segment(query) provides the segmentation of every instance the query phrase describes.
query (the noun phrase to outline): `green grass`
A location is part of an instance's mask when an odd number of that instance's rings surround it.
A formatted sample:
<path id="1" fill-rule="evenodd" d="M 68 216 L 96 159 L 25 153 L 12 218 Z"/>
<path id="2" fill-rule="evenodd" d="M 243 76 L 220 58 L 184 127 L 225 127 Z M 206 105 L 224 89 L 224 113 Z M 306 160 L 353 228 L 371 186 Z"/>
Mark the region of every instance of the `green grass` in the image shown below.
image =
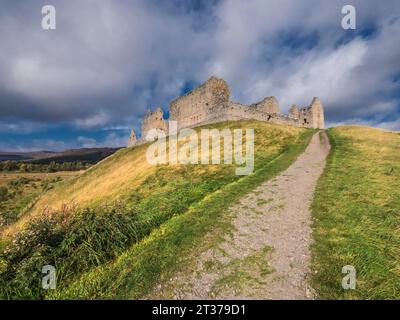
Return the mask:
<path id="1" fill-rule="evenodd" d="M 274 199 L 271 199 L 271 198 L 267 200 L 265 199 L 259 198 L 261 199 L 257 199 L 257 206 L 261 206 L 269 203 Z"/>
<path id="2" fill-rule="evenodd" d="M 0 199 L 0 229 L 15 222 L 34 205 L 36 199 L 46 191 L 51 189 L 58 183 L 64 179 L 68 179 L 74 175 L 74 173 L 64 173 L 62 172 L 57 175 L 53 173 L 16 173 L 10 172 L 8 173 L 0 173 L 0 188 L 6 188 L 8 191 L 7 197 Z"/>
<path id="3" fill-rule="evenodd" d="M 215 230 L 218 237 L 230 227 L 224 214 L 229 206 L 264 181 L 274 176 L 287 168 L 306 147 L 312 135 L 312 130 L 302 131 L 299 136 L 284 143 L 278 152 L 272 157 L 262 157 L 254 173 L 231 182 L 205 196 L 202 200 L 194 202 L 186 211 L 169 219 L 153 230 L 150 235 L 131 247 L 114 261 L 96 268 L 86 273 L 76 281 L 70 285 L 52 293 L 48 298 L 61 299 L 105 299 L 109 298 L 134 299 L 142 298 L 159 281 L 166 278 L 184 262 L 187 256 L 193 254 L 202 243 L 205 235 Z"/>
<path id="4" fill-rule="evenodd" d="M 400 299 L 400 293 L 400 138 L 399 134 L 363 127 L 338 127 L 327 130 L 333 149 L 328 157 L 327 166 L 318 184 L 312 207 L 315 222 L 313 226 L 315 242 L 312 249 L 313 255 L 312 263 L 313 269 L 312 284 L 321 299 Z M 351 265 L 355 267 L 357 274 L 356 290 L 343 290 L 340 281 L 345 275 L 340 272 L 344 265 Z"/>
<path id="5" fill-rule="evenodd" d="M 19 231 L 34 217 L 40 215 L 44 208 L 49 206 L 58 211 L 66 203 L 76 203 L 82 208 L 89 207 L 94 208 L 103 204 L 124 198 L 129 202 L 129 196 L 132 190 L 142 190 L 144 181 L 154 174 L 158 167 L 150 165 L 146 159 L 146 152 L 148 145 L 143 145 L 133 148 L 122 149 L 84 172 L 83 174 L 64 183 L 40 197 L 27 216 L 5 230 L 5 234 L 9 235 Z M 255 146 L 256 159 L 254 164 L 256 168 L 262 163 L 271 159 L 281 152 L 284 147 L 304 129 L 287 126 L 280 126 L 257 121 L 240 121 L 236 122 L 226 122 L 210 125 L 205 127 L 218 129 L 227 128 L 254 128 L 256 137 Z M 213 180 L 212 172 L 217 173 L 224 169 L 227 176 L 234 175 L 234 166 L 203 166 L 199 165 L 192 171 L 193 175 L 210 175 Z M 170 172 L 174 172 L 176 167 L 172 165 L 166 166 Z M 171 181 L 176 178 L 171 174 Z"/>
<path id="6" fill-rule="evenodd" d="M 17 222 L 18 226 L 12 229 L 15 243 L 11 243 L 9 237 L 4 238 L 6 250 L 0 254 L 0 294 L 6 299 L 21 298 L 39 299 L 44 298 L 72 299 L 79 298 L 89 299 L 98 298 L 139 298 L 144 296 L 156 283 L 179 267 L 185 258 L 203 243 L 204 237 L 210 231 L 219 229 L 218 238 L 230 228 L 225 212 L 230 205 L 259 184 L 287 168 L 305 148 L 314 130 L 280 126 L 254 121 L 243 121 L 211 125 L 217 128 L 250 127 L 255 129 L 255 170 L 251 175 L 243 177 L 235 175 L 235 165 L 170 165 L 150 167 L 143 163 L 146 146 L 121 150 L 90 169 L 79 177 L 58 185 L 40 199 L 34 211 L 39 213 L 38 206 L 59 204 L 69 199 L 78 200 L 77 209 L 72 205 L 45 211 L 44 215 L 25 215 L 23 223 Z M 44 264 L 54 265 L 57 270 L 57 291 L 45 292 L 39 288 L 40 270 Z"/>
<path id="7" fill-rule="evenodd" d="M 229 264 L 222 266 L 217 265 L 216 267 L 222 275 L 215 283 L 211 291 L 216 295 L 227 288 L 231 288 L 238 292 L 244 292 L 251 287 L 256 287 L 263 284 L 262 279 L 274 270 L 268 265 L 267 260 L 272 248 L 267 246 L 243 258 L 234 258 Z"/>

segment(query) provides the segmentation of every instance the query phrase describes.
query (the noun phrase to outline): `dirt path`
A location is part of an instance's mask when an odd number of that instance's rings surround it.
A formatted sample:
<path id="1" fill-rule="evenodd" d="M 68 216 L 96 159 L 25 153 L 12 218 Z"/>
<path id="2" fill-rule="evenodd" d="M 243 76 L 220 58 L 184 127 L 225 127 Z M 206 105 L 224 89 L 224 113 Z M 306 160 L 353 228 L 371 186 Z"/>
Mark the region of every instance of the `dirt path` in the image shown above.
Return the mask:
<path id="1" fill-rule="evenodd" d="M 164 284 L 157 286 L 151 294 L 151 298 L 182 299 L 314 299 L 314 293 L 307 283 L 307 276 L 309 272 L 310 252 L 309 247 L 312 242 L 311 215 L 309 208 L 318 179 L 323 170 L 330 147 L 326 133 L 322 132 L 314 135 L 307 149 L 285 172 L 273 179 L 264 183 L 243 198 L 239 204 L 232 207 L 230 211 L 234 220 L 234 231 L 216 246 L 204 252 L 197 257 L 193 270 L 181 271 Z"/>

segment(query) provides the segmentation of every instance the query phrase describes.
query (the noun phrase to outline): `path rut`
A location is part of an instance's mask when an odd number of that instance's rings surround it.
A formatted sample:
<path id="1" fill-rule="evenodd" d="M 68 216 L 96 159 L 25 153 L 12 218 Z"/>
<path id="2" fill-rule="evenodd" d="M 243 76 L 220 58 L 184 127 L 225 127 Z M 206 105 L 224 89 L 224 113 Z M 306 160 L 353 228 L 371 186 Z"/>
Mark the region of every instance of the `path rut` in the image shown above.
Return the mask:
<path id="1" fill-rule="evenodd" d="M 240 203 L 230 208 L 234 226 L 233 232 L 226 236 L 217 246 L 205 251 L 198 256 L 193 270 L 180 271 L 173 278 L 155 287 L 150 298 L 166 299 L 314 299 L 315 295 L 307 280 L 310 270 L 310 246 L 312 242 L 311 216 L 310 207 L 317 182 L 324 168 L 326 159 L 330 149 L 329 141 L 325 132 L 321 131 L 314 135 L 306 149 L 289 168 L 278 176 L 262 184 L 241 199 Z"/>

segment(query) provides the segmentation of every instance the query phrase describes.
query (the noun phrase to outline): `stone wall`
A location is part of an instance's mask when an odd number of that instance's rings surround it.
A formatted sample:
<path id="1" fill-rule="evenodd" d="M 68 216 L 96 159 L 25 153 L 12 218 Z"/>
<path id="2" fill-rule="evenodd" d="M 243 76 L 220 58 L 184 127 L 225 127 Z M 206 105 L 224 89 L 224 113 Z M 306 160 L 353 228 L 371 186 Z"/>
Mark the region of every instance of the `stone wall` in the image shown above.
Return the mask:
<path id="1" fill-rule="evenodd" d="M 324 113 L 322 105 L 319 99 L 315 97 L 314 97 L 310 106 L 309 107 L 301 108 L 299 111 L 299 125 L 304 127 L 324 129 Z"/>
<path id="2" fill-rule="evenodd" d="M 298 120 L 300 115 L 299 109 L 298 109 L 296 105 L 292 105 L 289 111 L 289 115 L 288 113 L 289 118 L 291 118 L 295 120 Z"/>
<path id="3" fill-rule="evenodd" d="M 252 107 L 259 111 L 270 114 L 280 114 L 279 105 L 275 97 L 271 96 L 273 97 L 267 97 L 262 100 L 259 102 L 251 105 L 250 107 Z"/>
<path id="4" fill-rule="evenodd" d="M 311 104 L 311 111 L 312 125 L 311 123 L 312 128 L 318 128 L 323 129 L 324 127 L 324 112 L 322 104 L 318 97 L 314 97 Z"/>
<path id="5" fill-rule="evenodd" d="M 169 119 L 178 122 L 178 129 L 185 127 L 190 127 L 200 123 L 202 123 L 214 117 L 225 104 L 229 103 L 230 91 L 229 87 L 223 79 L 219 79 L 215 77 L 212 77 L 202 85 L 185 95 L 174 100 L 170 103 L 169 112 L 170 116 Z"/>
<path id="6" fill-rule="evenodd" d="M 310 106 L 298 109 L 294 104 L 290 109 L 288 116 L 279 113 L 279 105 L 275 97 L 267 97 L 259 102 L 250 105 L 246 105 L 236 102 L 230 101 L 230 89 L 226 82 L 222 79 L 211 77 L 205 83 L 183 96 L 177 98 L 170 103 L 169 110 L 169 121 L 176 121 L 178 124 L 178 129 L 226 121 L 249 120 L 256 120 L 265 121 L 278 124 L 290 125 L 309 128 L 324 128 L 324 112 L 322 104 L 318 98 L 314 98 Z M 149 130 L 156 129 L 155 132 L 168 132 L 168 121 L 164 120 L 162 110 L 159 108 L 153 112 L 149 110 L 142 122 L 142 132 L 141 139 L 137 140 L 136 135 L 133 130 L 127 146 L 131 146 L 146 142 L 146 136 Z"/>
<path id="7" fill-rule="evenodd" d="M 163 111 L 160 109 L 162 108 L 158 108 L 154 111 L 148 110 L 148 111 L 143 120 L 142 119 L 142 123 L 141 130 L 142 140 L 145 140 L 147 135 L 148 131 L 152 129 L 156 129 L 166 133 L 168 130 L 168 123 L 163 117 Z"/>

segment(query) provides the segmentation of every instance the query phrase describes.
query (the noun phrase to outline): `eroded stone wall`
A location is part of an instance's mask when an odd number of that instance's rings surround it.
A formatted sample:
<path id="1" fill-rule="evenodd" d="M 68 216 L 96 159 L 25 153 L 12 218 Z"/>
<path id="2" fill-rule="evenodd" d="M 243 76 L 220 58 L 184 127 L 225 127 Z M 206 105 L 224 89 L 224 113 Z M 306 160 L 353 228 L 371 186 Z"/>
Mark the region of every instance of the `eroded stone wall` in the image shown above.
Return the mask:
<path id="1" fill-rule="evenodd" d="M 161 108 L 158 108 L 154 111 L 149 110 L 143 119 L 142 122 L 141 130 L 142 140 L 146 140 L 146 137 L 149 131 L 150 130 L 154 129 L 167 133 L 168 129 L 168 123 L 165 119 L 164 121 L 163 112 Z"/>
<path id="2" fill-rule="evenodd" d="M 289 115 L 288 113 L 289 118 L 291 118 L 295 120 L 298 120 L 299 118 L 300 113 L 299 110 L 296 105 L 292 105 L 289 111 Z"/>
<path id="3" fill-rule="evenodd" d="M 172 101 L 169 108 L 170 120 L 178 122 L 178 129 L 185 127 L 190 127 L 200 123 L 202 123 L 214 117 L 220 113 L 220 109 L 225 105 L 229 103 L 230 93 L 229 87 L 224 80 L 214 77 L 212 77 L 202 85 L 187 94 Z"/>
<path id="4" fill-rule="evenodd" d="M 135 146 L 138 142 L 138 140 L 136 134 L 134 130 L 131 130 L 131 132 L 128 142 L 128 147 L 130 147 Z"/>
<path id="5" fill-rule="evenodd" d="M 262 100 L 261 101 L 251 105 L 250 107 L 252 107 L 256 109 L 258 111 L 270 114 L 278 114 L 280 113 L 279 106 L 278 102 L 274 96 L 270 97 L 267 97 Z"/>
<path id="6" fill-rule="evenodd" d="M 298 109 L 294 104 L 290 109 L 288 116 L 279 113 L 279 104 L 275 97 L 267 97 L 260 101 L 250 105 L 246 105 L 236 102 L 230 101 L 230 89 L 226 82 L 222 79 L 212 77 L 203 84 L 187 94 L 174 100 L 170 103 L 169 110 L 169 121 L 176 121 L 178 125 L 178 129 L 226 121 L 249 120 L 257 120 L 270 122 L 280 124 L 311 128 L 324 128 L 324 112 L 322 104 L 318 98 L 314 98 L 310 106 Z M 129 146 L 145 142 L 147 134 L 152 128 L 156 132 L 168 133 L 168 121 L 164 120 L 162 110 L 159 108 L 153 112 L 149 110 L 142 122 L 142 130 L 141 139 L 137 140 L 135 133 L 132 130 Z"/>
<path id="7" fill-rule="evenodd" d="M 324 129 L 324 113 L 322 104 L 318 97 L 314 97 L 311 104 L 311 109 L 312 127 L 315 128 Z"/>
<path id="8" fill-rule="evenodd" d="M 323 107 L 319 99 L 315 97 L 312 101 L 311 105 L 309 107 L 301 108 L 299 111 L 299 117 L 298 121 L 300 126 L 311 128 L 315 128 L 324 129 L 324 112 Z"/>

